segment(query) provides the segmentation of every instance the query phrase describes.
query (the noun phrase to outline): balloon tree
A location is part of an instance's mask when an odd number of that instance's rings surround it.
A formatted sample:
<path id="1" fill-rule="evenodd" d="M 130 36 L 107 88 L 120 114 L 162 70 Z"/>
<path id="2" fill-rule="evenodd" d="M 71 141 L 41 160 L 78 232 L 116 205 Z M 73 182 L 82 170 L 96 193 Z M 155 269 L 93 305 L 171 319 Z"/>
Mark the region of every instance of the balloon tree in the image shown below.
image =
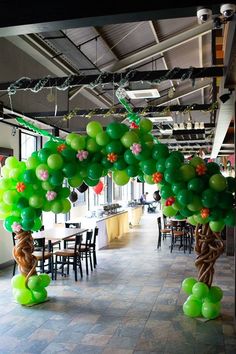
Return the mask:
<path id="1" fill-rule="evenodd" d="M 190 296 L 184 305 L 184 313 L 189 316 L 197 316 L 201 314 L 209 318 L 215 318 L 219 312 L 219 302 L 222 296 L 220 289 L 212 286 L 215 261 L 223 251 L 223 243 L 220 235 L 225 225 L 235 226 L 234 196 L 235 190 L 235 180 L 230 177 L 226 178 L 220 173 L 219 166 L 213 162 L 207 163 L 197 156 L 186 162 L 182 153 L 178 151 L 169 151 L 168 146 L 159 142 L 152 134 L 152 123 L 149 119 L 137 117 L 120 91 L 118 97 L 121 104 L 127 109 L 130 126 L 115 121 L 107 125 L 105 130 L 98 121 L 90 121 L 86 128 L 87 135 L 69 133 L 65 141 L 51 136 L 41 150 L 33 152 L 26 162 L 19 161 L 14 157 L 7 158 L 0 181 L 0 219 L 4 220 L 4 226 L 7 231 L 15 233 L 18 241 L 13 251 L 14 257 L 18 264 L 20 273 L 12 279 L 13 292 L 15 299 L 21 304 L 30 305 L 47 300 L 47 293 L 45 288 L 50 282 L 48 275 L 36 275 L 36 260 L 33 254 L 33 243 L 32 232 L 40 230 L 42 224 L 41 219 L 42 211 L 56 213 L 68 213 L 71 207 L 70 199 L 74 197 L 69 188 L 62 186 L 65 179 L 70 187 L 83 193 L 88 187 L 94 187 L 98 194 L 103 186 L 99 179 L 111 172 L 114 183 L 120 186 L 127 184 L 131 178 L 135 177 L 144 182 L 157 185 L 161 198 L 163 214 L 168 217 L 187 218 L 189 223 L 196 226 L 196 248 L 197 258 L 195 263 L 198 271 L 198 282 L 192 278 L 188 278 L 183 284 L 183 288 Z M 20 123 L 40 133 L 44 132 L 19 118 Z"/>

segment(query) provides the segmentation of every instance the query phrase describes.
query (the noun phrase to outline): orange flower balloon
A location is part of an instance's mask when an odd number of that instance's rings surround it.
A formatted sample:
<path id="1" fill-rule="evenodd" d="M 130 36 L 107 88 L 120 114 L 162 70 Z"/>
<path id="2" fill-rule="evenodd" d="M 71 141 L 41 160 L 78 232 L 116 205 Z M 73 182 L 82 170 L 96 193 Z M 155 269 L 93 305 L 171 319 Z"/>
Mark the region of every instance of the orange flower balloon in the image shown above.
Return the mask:
<path id="1" fill-rule="evenodd" d="M 211 211 L 207 208 L 205 208 L 201 209 L 201 213 L 200 211 L 201 214 L 202 219 L 203 218 L 207 218 L 209 216 L 210 212 Z"/>
<path id="2" fill-rule="evenodd" d="M 66 145 L 65 144 L 61 144 L 57 147 L 57 151 L 60 152 L 61 152 L 66 149 Z"/>
<path id="3" fill-rule="evenodd" d="M 112 163 L 116 162 L 118 157 L 117 154 L 113 153 L 109 153 L 107 156 L 107 160 L 111 162 Z"/>
<path id="4" fill-rule="evenodd" d="M 22 182 L 18 182 L 16 186 L 16 190 L 19 192 L 24 192 L 25 188 L 26 190 L 26 185 Z"/>
<path id="5" fill-rule="evenodd" d="M 163 177 L 163 174 L 159 172 L 154 173 L 152 176 L 152 180 L 153 178 L 154 183 L 158 183 L 162 181 Z"/>
<path id="6" fill-rule="evenodd" d="M 200 164 L 196 166 L 196 171 L 197 175 L 202 176 L 200 175 L 205 175 L 207 170 L 207 168 L 204 164 Z"/>

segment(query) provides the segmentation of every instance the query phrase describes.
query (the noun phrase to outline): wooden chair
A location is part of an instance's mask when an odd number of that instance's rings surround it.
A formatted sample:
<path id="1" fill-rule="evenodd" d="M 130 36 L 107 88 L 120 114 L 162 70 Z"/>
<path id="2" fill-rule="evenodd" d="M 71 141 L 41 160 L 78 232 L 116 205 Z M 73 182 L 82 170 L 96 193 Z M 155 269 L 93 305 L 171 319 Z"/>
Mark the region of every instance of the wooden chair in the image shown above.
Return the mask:
<path id="1" fill-rule="evenodd" d="M 44 237 L 40 237 L 36 238 L 34 236 L 34 250 L 33 254 L 36 258 L 38 262 L 38 267 L 37 265 L 38 271 L 43 273 L 46 271 L 52 274 L 52 279 L 53 277 L 53 253 L 49 250 L 47 249 L 45 239 Z M 47 270 L 45 269 L 46 267 L 47 269 Z"/>
<path id="2" fill-rule="evenodd" d="M 65 248 L 54 252 L 55 257 L 54 272 L 55 276 L 55 280 L 57 279 L 58 265 L 58 263 L 62 265 L 61 269 L 62 273 L 60 274 L 65 275 L 64 270 L 64 266 L 67 265 L 67 275 L 69 275 L 69 266 L 73 264 L 73 268 L 75 276 L 75 281 L 77 281 L 78 280 L 77 271 L 78 266 L 80 270 L 81 279 L 83 276 L 83 274 L 81 260 L 81 247 L 82 235 L 76 235 L 75 238 L 74 247 L 72 248 Z"/>
<path id="3" fill-rule="evenodd" d="M 179 240 L 179 245 L 178 243 L 179 248 L 179 250 L 182 246 L 185 254 L 186 248 L 186 236 L 185 231 L 186 221 L 171 221 L 171 241 L 170 252 L 172 253 L 174 247 L 178 242 Z"/>
<path id="4" fill-rule="evenodd" d="M 158 232 L 158 237 L 157 248 L 158 250 L 161 246 L 161 239 L 163 239 L 167 237 L 167 236 L 171 236 L 171 228 L 162 228 L 161 223 L 161 217 L 159 217 L 157 218 Z"/>
<path id="5" fill-rule="evenodd" d="M 86 265 L 86 272 L 87 276 L 89 274 L 88 269 L 88 258 L 90 262 L 90 267 L 92 272 L 93 271 L 92 258 L 92 243 L 93 231 L 87 231 L 86 235 L 86 239 L 85 243 L 82 243 L 81 246 L 80 250 L 81 254 L 81 259 L 85 259 Z"/>
<path id="6" fill-rule="evenodd" d="M 96 249 L 96 239 L 98 235 L 99 230 L 97 226 L 94 229 L 93 234 L 93 238 L 91 244 L 91 249 L 93 256 L 93 265 L 95 269 L 97 265 Z"/>

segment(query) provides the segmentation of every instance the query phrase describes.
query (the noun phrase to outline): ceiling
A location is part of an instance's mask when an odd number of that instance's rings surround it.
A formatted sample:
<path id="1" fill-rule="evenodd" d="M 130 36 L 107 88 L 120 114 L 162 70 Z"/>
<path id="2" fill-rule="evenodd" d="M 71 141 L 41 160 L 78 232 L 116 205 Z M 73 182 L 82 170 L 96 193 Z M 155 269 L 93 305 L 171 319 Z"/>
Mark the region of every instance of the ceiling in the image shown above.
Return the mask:
<path id="1" fill-rule="evenodd" d="M 22 53 L 33 60 L 30 65 L 26 66 L 21 63 L 14 74 L 12 70 L 3 72 L 4 82 L 14 82 L 23 76 L 38 79 L 49 75 L 53 77 L 98 75 L 99 79 L 96 83 L 70 87 L 63 91 L 52 88 L 43 89 L 38 93 L 20 90 L 11 96 L 10 102 L 6 90 L 0 91 L 1 100 L 5 108 L 4 120 L 13 122 L 13 116 L 9 111 L 23 112 L 25 116 L 33 118 L 66 131 L 84 132 L 89 119 L 97 119 L 105 126 L 110 122 L 116 120 L 121 122 L 126 120 L 125 114 L 114 114 L 114 109 L 121 107 L 116 95 L 117 88 L 122 85 L 126 91 L 144 89 L 157 88 L 161 97 L 154 99 L 127 99 L 133 109 L 140 107 L 145 108 L 151 106 L 165 106 L 164 114 L 172 117 L 172 122 L 165 122 L 160 113 L 154 112 L 145 115 L 153 118 L 159 116 L 159 120 L 155 123 L 153 132 L 160 141 L 167 142 L 171 149 L 178 149 L 187 154 L 198 153 L 200 149 L 209 157 L 214 141 L 219 112 L 212 109 L 219 97 L 220 90 L 219 86 L 220 80 L 213 77 L 198 78 L 194 80 L 182 78 L 175 80 L 164 80 L 160 82 L 153 82 L 146 79 L 136 81 L 128 80 L 135 70 L 145 72 L 164 70 L 170 70 L 176 68 L 207 67 L 224 64 L 224 59 L 222 47 L 225 33 L 225 26 L 214 31 L 212 21 L 198 25 L 196 16 L 165 19 L 140 21 L 87 27 L 59 29 L 35 33 L 23 34 L 0 39 L 2 47 L 9 48 L 9 52 L 16 48 L 18 52 Z M 219 154 L 228 155 L 234 152 L 233 135 L 234 137 L 233 120 L 226 129 L 227 133 L 221 145 Z M 203 130 L 173 130 L 174 124 L 187 123 L 204 122 Z M 111 81 L 104 84 L 100 76 L 103 72 L 114 73 L 123 73 L 123 81 L 119 83 Z M 209 108 L 202 110 L 191 110 L 190 107 L 199 104 Z M 171 112 L 169 107 L 174 105 L 185 107 L 182 112 L 177 109 Z M 108 114 L 100 115 L 97 109 L 108 108 Z M 81 115 L 76 114 L 79 110 L 87 111 Z M 14 58 L 17 63 L 18 53 Z"/>

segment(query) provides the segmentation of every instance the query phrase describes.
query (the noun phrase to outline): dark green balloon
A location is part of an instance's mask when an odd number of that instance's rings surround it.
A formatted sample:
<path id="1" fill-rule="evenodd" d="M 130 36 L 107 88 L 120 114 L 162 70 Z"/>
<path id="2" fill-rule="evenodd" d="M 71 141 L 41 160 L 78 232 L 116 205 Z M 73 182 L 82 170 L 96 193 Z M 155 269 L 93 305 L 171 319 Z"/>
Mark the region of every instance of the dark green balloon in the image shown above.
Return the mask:
<path id="1" fill-rule="evenodd" d="M 172 193 L 171 186 L 169 185 L 164 185 L 161 189 L 160 193 L 162 198 L 165 199 L 166 199 L 171 196 L 173 196 L 173 191 Z"/>
<path id="2" fill-rule="evenodd" d="M 23 209 L 22 208 L 21 215 L 22 219 L 25 220 L 32 220 L 36 217 L 35 210 L 33 207 L 27 207 Z"/>
<path id="3" fill-rule="evenodd" d="M 87 186 L 91 186 L 91 187 L 95 186 L 99 183 L 99 179 L 96 180 L 88 178 L 85 178 L 84 181 L 87 185 Z"/>
<path id="4" fill-rule="evenodd" d="M 114 141 L 113 141 L 108 144 L 107 144 L 106 148 L 106 152 L 109 153 L 115 153 L 119 154 L 122 153 L 124 148 L 121 142 L 117 140 L 116 140 Z"/>
<path id="5" fill-rule="evenodd" d="M 66 163 L 62 169 L 62 171 L 66 177 L 70 178 L 74 176 L 76 174 L 77 170 L 77 166 L 76 162 L 68 162 L 70 163 Z"/>
<path id="6" fill-rule="evenodd" d="M 155 160 L 151 159 L 147 159 L 149 160 L 142 161 L 141 164 L 141 169 L 144 174 L 151 175 L 155 173 L 156 171 L 156 164 Z"/>
<path id="7" fill-rule="evenodd" d="M 130 149 L 127 149 L 124 154 L 124 159 L 127 164 L 137 164 L 137 160 L 134 155 Z"/>
<path id="8" fill-rule="evenodd" d="M 114 165 L 108 160 L 107 161 L 107 157 L 106 156 L 102 158 L 101 163 L 104 168 L 109 169 Z"/>
<path id="9" fill-rule="evenodd" d="M 119 139 L 123 136 L 124 132 L 124 126 L 117 122 L 113 122 L 109 124 L 106 129 L 107 134 L 113 139 Z"/>
<path id="10" fill-rule="evenodd" d="M 28 199 L 23 197 L 21 197 L 17 203 L 17 209 L 20 209 L 21 210 L 29 206 L 28 201 Z"/>
<path id="11" fill-rule="evenodd" d="M 52 154 L 52 150 L 51 150 L 48 148 L 42 148 L 42 149 L 38 151 L 38 157 L 41 162 L 42 163 L 46 163 L 49 156 L 50 155 Z"/>
<path id="12" fill-rule="evenodd" d="M 170 157 L 173 158 L 179 159 L 183 164 L 184 160 L 184 155 L 179 151 L 173 151 L 170 153 Z"/>
<path id="13" fill-rule="evenodd" d="M 165 164 L 166 160 L 165 158 L 161 158 L 157 161 L 156 166 L 157 173 L 158 172 L 163 173 L 165 170 L 166 169 Z"/>
<path id="14" fill-rule="evenodd" d="M 182 209 L 179 211 L 183 219 L 183 217 L 188 217 L 194 214 L 193 212 L 186 208 Z"/>
<path id="15" fill-rule="evenodd" d="M 139 172 L 139 168 L 138 165 L 130 165 L 126 168 L 126 172 L 129 177 L 135 177 L 137 176 Z"/>
<path id="16" fill-rule="evenodd" d="M 102 160 L 103 156 L 104 155 L 100 152 L 96 152 L 96 154 L 95 152 L 91 159 L 92 162 L 100 162 Z"/>
<path id="17" fill-rule="evenodd" d="M 62 157 L 66 160 L 64 161 L 70 161 L 75 160 L 76 162 L 76 159 L 77 151 L 74 150 L 68 147 L 67 148 L 61 151 L 61 153 Z"/>
<path id="18" fill-rule="evenodd" d="M 167 168 L 171 168 L 175 169 L 179 168 L 182 164 L 181 160 L 176 156 L 174 156 L 170 154 L 170 156 L 166 159 L 165 163 L 165 167 Z"/>
<path id="19" fill-rule="evenodd" d="M 140 161 L 142 161 L 146 160 L 151 157 L 151 151 L 152 153 L 151 149 L 150 149 L 147 147 L 143 145 L 142 146 L 142 150 L 139 154 L 135 155 L 135 158 Z"/>
<path id="20" fill-rule="evenodd" d="M 229 192 L 223 192 L 219 194 L 219 199 L 218 206 L 223 209 L 231 209 L 233 206 L 234 200 L 233 195 Z"/>
<path id="21" fill-rule="evenodd" d="M 235 193 L 236 189 L 236 182 L 235 178 L 231 177 L 228 177 L 226 178 L 227 182 L 227 186 L 228 184 L 227 190 L 230 192 Z"/>
<path id="22" fill-rule="evenodd" d="M 236 224 L 236 210 L 229 210 L 226 215 L 224 219 L 225 224 L 228 226 L 235 226 Z"/>
<path id="23" fill-rule="evenodd" d="M 137 179 L 141 182 L 145 182 L 143 174 L 138 174 Z"/>
<path id="24" fill-rule="evenodd" d="M 120 157 L 114 164 L 115 169 L 120 170 L 124 170 L 127 166 L 127 165 L 123 157 Z"/>
<path id="25" fill-rule="evenodd" d="M 212 208 L 216 206 L 218 206 L 217 205 L 219 201 L 219 194 L 213 190 L 209 188 L 205 190 L 204 190 L 202 194 L 202 203 L 204 207 L 208 208 Z"/>
<path id="26" fill-rule="evenodd" d="M 54 171 L 52 172 L 50 177 L 49 178 L 49 183 L 54 186 L 58 186 L 62 184 L 63 182 L 64 176 L 62 172 L 58 170 L 59 171 Z"/>
<path id="27" fill-rule="evenodd" d="M 171 187 L 174 194 L 177 195 L 179 191 L 183 190 L 181 189 L 186 189 L 186 184 L 183 182 L 176 182 L 172 184 Z"/>
<path id="28" fill-rule="evenodd" d="M 213 162 L 208 163 L 206 164 L 207 170 L 207 174 L 211 176 L 212 175 L 220 173 L 220 168 L 218 164 Z"/>
<path id="29" fill-rule="evenodd" d="M 158 160 L 161 158 L 167 158 L 169 155 L 169 151 L 167 145 L 159 143 L 160 144 L 158 144 L 153 147 L 152 154 L 153 159 Z"/>
<path id="30" fill-rule="evenodd" d="M 23 219 L 21 224 L 23 229 L 23 230 L 28 231 L 32 230 L 32 229 L 34 225 L 34 220 L 30 219 Z"/>
<path id="31" fill-rule="evenodd" d="M 37 182 L 38 180 L 36 176 L 35 171 L 31 169 L 24 171 L 22 178 L 24 183 L 29 184 L 33 184 Z"/>
<path id="32" fill-rule="evenodd" d="M 192 179 L 188 182 L 188 189 L 194 192 L 201 193 L 205 188 L 205 183 L 204 179 L 203 179 L 199 177 L 196 177 Z"/>
<path id="33" fill-rule="evenodd" d="M 99 178 L 102 176 L 103 170 L 103 166 L 101 164 L 97 163 L 93 163 L 89 165 L 87 170 L 88 176 L 89 179 L 94 180 L 98 180 L 99 182 Z"/>
<path id="34" fill-rule="evenodd" d="M 57 147 L 59 144 L 51 140 L 47 141 L 44 145 L 44 148 L 46 148 L 50 150 L 54 153 L 57 152 Z"/>
<path id="35" fill-rule="evenodd" d="M 184 206 L 186 206 L 192 202 L 193 198 L 193 193 L 190 191 L 186 189 L 182 189 L 184 190 L 179 191 L 177 195 L 177 199 L 180 204 Z"/>
<path id="36" fill-rule="evenodd" d="M 223 210 L 219 208 L 214 207 L 211 211 L 209 216 L 209 220 L 211 221 L 215 221 L 219 220 L 223 218 Z"/>
<path id="37" fill-rule="evenodd" d="M 180 179 L 180 175 L 179 170 L 174 167 L 169 167 L 168 169 L 167 167 L 164 173 L 164 177 L 167 182 L 171 184 L 179 181 Z"/>

